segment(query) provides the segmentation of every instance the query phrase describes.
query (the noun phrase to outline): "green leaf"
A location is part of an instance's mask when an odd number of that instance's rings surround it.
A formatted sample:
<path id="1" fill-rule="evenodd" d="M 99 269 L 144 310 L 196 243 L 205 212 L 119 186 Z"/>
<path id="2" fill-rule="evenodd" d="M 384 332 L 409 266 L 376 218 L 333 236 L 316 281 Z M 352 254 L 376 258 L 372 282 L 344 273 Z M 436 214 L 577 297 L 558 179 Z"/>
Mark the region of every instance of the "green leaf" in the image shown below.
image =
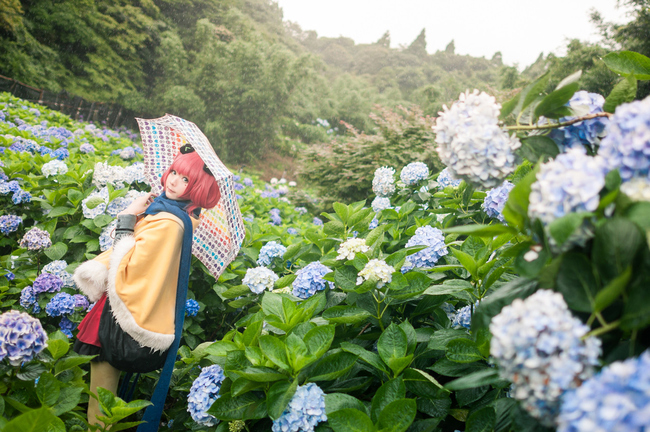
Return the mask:
<path id="1" fill-rule="evenodd" d="M 283 256 L 283 261 L 285 261 L 289 260 L 295 256 L 301 249 L 304 245 L 302 242 L 297 242 L 299 243 L 294 243 L 287 247 L 287 249 Z"/>
<path id="2" fill-rule="evenodd" d="M 103 227 L 107 225 L 113 221 L 113 217 L 109 215 L 104 214 L 100 214 L 93 219 L 94 224 L 99 228 Z"/>
<path id="3" fill-rule="evenodd" d="M 346 224 L 349 216 L 347 206 L 339 202 L 335 202 L 334 204 L 333 202 L 333 207 L 336 213 L 344 224 Z"/>
<path id="4" fill-rule="evenodd" d="M 547 85 L 550 76 L 549 72 L 547 72 L 541 76 L 524 88 L 520 94 L 519 101 L 514 111 L 514 114 L 517 115 L 526 108 L 537 99 L 541 96 Z"/>
<path id="5" fill-rule="evenodd" d="M 47 344 L 47 348 L 55 361 L 62 357 L 68 352 L 69 348 L 69 343 L 66 341 L 58 339 L 49 339 Z"/>
<path id="6" fill-rule="evenodd" d="M 323 228 L 323 232 L 329 236 L 342 236 L 345 232 L 345 227 L 343 223 L 339 221 L 334 220 L 324 224 Z"/>
<path id="7" fill-rule="evenodd" d="M 451 361 L 446 358 L 442 358 L 429 368 L 430 369 L 438 374 L 450 377 L 462 377 L 464 376 L 480 370 L 484 370 L 488 366 L 483 365 L 478 362 L 463 364 L 456 363 Z"/>
<path id="8" fill-rule="evenodd" d="M 499 377 L 498 370 L 489 367 L 488 369 L 480 370 L 450 382 L 445 385 L 445 388 L 452 390 L 461 390 L 479 387 L 485 385 L 491 385 L 496 383 L 503 382 Z"/>
<path id="9" fill-rule="evenodd" d="M 336 286 L 342 290 L 348 292 L 353 291 L 357 288 L 356 281 L 358 273 L 354 267 L 348 266 L 344 266 L 335 270 L 334 275 L 334 281 Z"/>
<path id="10" fill-rule="evenodd" d="M 334 432 L 372 432 L 376 430 L 370 418 L 365 413 L 353 408 L 346 408 L 327 414 L 329 426 L 333 429 Z"/>
<path id="11" fill-rule="evenodd" d="M 263 335 L 259 337 L 259 345 L 266 357 L 279 367 L 288 371 L 290 371 L 289 360 L 286 353 L 286 348 L 284 343 L 280 339 L 275 336 L 269 335 Z"/>
<path id="12" fill-rule="evenodd" d="M 451 248 L 451 251 L 453 254 L 463 266 L 474 278 L 478 278 L 478 269 L 477 264 L 473 257 L 466 253 L 458 249 Z"/>
<path id="13" fill-rule="evenodd" d="M 543 116 L 550 118 L 557 118 L 562 117 L 564 113 L 558 115 L 557 112 L 559 108 L 564 107 L 574 94 L 580 87 L 578 83 L 574 82 L 555 90 L 541 100 L 535 109 L 534 113 L 536 118 Z"/>
<path id="14" fill-rule="evenodd" d="M 561 292 L 567 304 L 571 309 L 582 312 L 592 312 L 594 306 L 596 293 L 598 288 L 591 263 L 585 255 L 573 252 L 568 252 L 562 259 L 557 277 L 556 287 L 559 292 Z"/>
<path id="15" fill-rule="evenodd" d="M 501 120 L 505 120 L 508 116 L 510 114 L 511 114 L 518 104 L 520 99 L 521 93 L 520 93 L 516 95 L 516 96 L 502 104 L 501 112 L 499 117 Z"/>
<path id="16" fill-rule="evenodd" d="M 276 294 L 269 292 L 265 292 L 262 298 L 261 304 L 263 312 L 267 315 L 274 315 L 281 319 L 283 323 L 287 323 L 287 318 L 284 313 L 283 304 L 283 297 L 278 294 Z"/>
<path id="17" fill-rule="evenodd" d="M 267 394 L 267 408 L 269 415 L 273 420 L 277 420 L 282 414 L 295 393 L 297 388 L 297 379 L 292 382 L 287 381 L 275 383 L 269 390 Z"/>
<path id="18" fill-rule="evenodd" d="M 352 343 L 346 342 L 341 342 L 341 348 L 345 351 L 356 355 L 363 361 L 374 367 L 378 370 L 388 374 L 388 370 L 386 369 L 386 365 L 384 364 L 378 354 L 368 351 L 357 345 Z"/>
<path id="19" fill-rule="evenodd" d="M 294 274 L 290 274 L 282 277 L 275 281 L 274 288 L 277 289 L 285 288 L 293 283 L 297 276 Z"/>
<path id="20" fill-rule="evenodd" d="M 574 233 L 576 229 L 582 225 L 584 219 L 593 215 L 593 213 L 585 212 L 581 212 L 579 213 L 570 213 L 553 221 L 549 226 L 549 230 L 551 235 L 556 241 L 559 246 L 563 245 L 570 237 Z"/>
<path id="21" fill-rule="evenodd" d="M 52 407 L 57 401 L 59 397 L 60 393 L 60 384 L 58 380 L 50 373 L 43 373 L 39 378 L 38 384 L 36 386 L 36 394 L 38 398 L 42 405 Z"/>
<path id="22" fill-rule="evenodd" d="M 626 77 L 627 76 L 633 76 L 637 79 L 642 80 L 650 80 L 650 58 L 638 53 L 630 51 L 608 53 L 603 59 L 607 67 L 614 72 Z"/>
<path id="23" fill-rule="evenodd" d="M 233 380 L 230 389 L 231 396 L 234 397 L 242 395 L 250 391 L 259 389 L 266 386 L 268 384 L 264 382 L 254 382 L 242 377 Z"/>
<path id="24" fill-rule="evenodd" d="M 219 295 L 224 299 L 233 299 L 241 296 L 246 295 L 251 293 L 250 288 L 246 285 L 238 285 L 228 289 Z"/>
<path id="25" fill-rule="evenodd" d="M 59 207 L 55 207 L 48 213 L 47 217 L 52 218 L 63 216 L 68 214 L 70 210 L 75 210 L 70 207 L 66 206 L 57 206 Z"/>
<path id="26" fill-rule="evenodd" d="M 387 405 L 394 401 L 404 398 L 406 393 L 406 387 L 401 377 L 398 377 L 386 382 L 380 387 L 372 398 L 371 411 L 371 420 L 376 423 L 380 414 Z"/>
<path id="27" fill-rule="evenodd" d="M 366 245 L 371 246 L 375 243 L 388 227 L 388 225 L 380 225 L 375 228 L 367 235 L 366 240 Z"/>
<path id="28" fill-rule="evenodd" d="M 349 372 L 356 362 L 357 356 L 351 353 L 339 351 L 335 353 L 329 354 L 329 353 L 319 360 L 310 371 L 310 375 L 306 380 L 311 382 L 322 381 L 332 381 L 345 375 Z"/>
<path id="29" fill-rule="evenodd" d="M 428 348 L 432 350 L 445 350 L 449 342 L 453 340 L 461 338 L 465 338 L 469 339 L 470 337 L 465 329 L 453 329 L 445 329 L 437 330 L 430 338 L 428 342 Z"/>
<path id="30" fill-rule="evenodd" d="M 54 244 L 48 248 L 44 250 L 45 255 L 49 258 L 54 261 L 62 259 L 65 254 L 68 252 L 68 247 L 65 243 L 59 242 Z"/>
<path id="31" fill-rule="evenodd" d="M 494 430 L 494 426 L 496 422 L 496 414 L 493 407 L 488 406 L 475 411 L 471 412 L 466 423 L 466 432 L 490 432 Z"/>
<path id="32" fill-rule="evenodd" d="M 379 338 L 377 345 L 377 351 L 382 360 L 388 364 L 388 360 L 392 358 L 401 358 L 406 356 L 408 347 L 408 342 L 407 337 L 403 330 L 394 323 L 391 323 L 388 328 L 386 328 Z"/>
<path id="33" fill-rule="evenodd" d="M 517 233 L 514 229 L 505 225 L 499 224 L 486 225 L 480 224 L 472 224 L 468 225 L 464 225 L 446 228 L 445 227 L 442 231 L 447 234 L 471 235 L 479 237 L 492 237 L 508 233 Z"/>
<path id="34" fill-rule="evenodd" d="M 483 359 L 483 358 L 474 341 L 467 339 L 457 339 L 449 341 L 446 347 L 446 357 L 450 360 L 459 363 L 469 363 Z"/>
<path id="35" fill-rule="evenodd" d="M 524 177 L 520 180 L 510 192 L 506 204 L 502 213 L 507 223 L 521 231 L 524 229 L 525 222 L 528 217 L 529 198 L 531 190 L 531 186 L 536 180 L 536 174 L 539 169 L 539 164 Z"/>
<path id="36" fill-rule="evenodd" d="M 350 395 L 342 393 L 332 393 L 325 395 L 325 403 L 326 413 L 328 416 L 333 412 L 346 408 L 358 410 L 366 414 L 366 408 L 364 404 L 360 401 L 354 397 Z"/>
<path id="37" fill-rule="evenodd" d="M 324 311 L 322 315 L 323 318 L 334 324 L 355 324 L 366 320 L 371 314 L 363 309 L 353 306 L 335 306 Z"/>
<path id="38" fill-rule="evenodd" d="M 592 254 L 592 259 L 597 266 L 600 273 L 606 280 L 610 280 L 623 272 L 632 262 L 638 249 L 644 241 L 640 231 L 635 223 L 627 219 L 616 217 L 606 221 L 596 229 Z"/>
<path id="39" fill-rule="evenodd" d="M 556 143 L 550 137 L 538 135 L 533 135 L 521 140 L 522 144 L 519 150 L 519 152 L 523 157 L 531 162 L 535 163 L 541 160 L 543 162 L 549 158 L 553 158 L 559 154 L 559 149 Z"/>
<path id="40" fill-rule="evenodd" d="M 445 281 L 439 285 L 434 285 L 428 288 L 424 293 L 426 295 L 453 295 L 460 292 L 473 289 L 471 282 L 460 279 L 450 279 Z"/>
<path id="41" fill-rule="evenodd" d="M 243 419 L 260 419 L 268 416 L 266 401 L 257 397 L 253 393 L 249 392 L 237 397 L 230 397 L 230 395 L 223 395 L 215 401 L 206 412 L 224 421 L 229 421 Z"/>
<path id="42" fill-rule="evenodd" d="M 382 432 L 405 432 L 414 421 L 417 411 L 416 401 L 413 399 L 402 399 L 391 402 L 383 409 L 378 419 L 378 426 Z"/>
<path id="43" fill-rule="evenodd" d="M 61 388 L 58 400 L 57 401 L 53 408 L 53 411 L 55 415 L 59 416 L 75 408 L 79 404 L 81 399 L 81 395 L 83 391 L 83 387 L 75 387 L 65 386 Z"/>
<path id="44" fill-rule="evenodd" d="M 50 425 L 52 425 L 58 418 L 52 413 L 50 409 L 46 407 L 39 408 L 29 411 L 18 416 L 6 424 L 2 430 L 4 432 L 40 432 L 47 431 Z"/>
<path id="45" fill-rule="evenodd" d="M 631 102 L 635 99 L 638 87 L 637 80 L 634 76 L 628 76 L 617 83 L 607 97 L 603 106 L 603 111 L 611 113 L 615 112 L 616 107 L 622 104 Z"/>
<path id="46" fill-rule="evenodd" d="M 631 205 L 626 211 L 626 217 L 637 225 L 641 230 L 646 232 L 650 231 L 650 202 L 641 202 Z"/>
<path id="47" fill-rule="evenodd" d="M 616 300 L 624 291 L 632 276 L 632 267 L 630 266 L 620 275 L 612 280 L 600 291 L 596 294 L 594 305 L 594 312 L 600 312 Z"/>
<path id="48" fill-rule="evenodd" d="M 579 81 L 582 75 L 582 70 L 578 70 L 578 71 L 566 77 L 556 86 L 555 90 L 559 89 L 567 85 L 575 83 Z"/>
<path id="49" fill-rule="evenodd" d="M 89 209 L 93 209 L 100 205 L 100 204 L 104 204 L 106 201 L 101 197 L 96 196 L 91 198 L 87 201 L 86 202 L 86 207 Z"/>
<path id="50" fill-rule="evenodd" d="M 335 325 L 318 326 L 307 332 L 307 334 L 302 338 L 310 354 L 316 358 L 320 358 L 325 352 L 327 352 L 334 339 L 335 331 Z"/>

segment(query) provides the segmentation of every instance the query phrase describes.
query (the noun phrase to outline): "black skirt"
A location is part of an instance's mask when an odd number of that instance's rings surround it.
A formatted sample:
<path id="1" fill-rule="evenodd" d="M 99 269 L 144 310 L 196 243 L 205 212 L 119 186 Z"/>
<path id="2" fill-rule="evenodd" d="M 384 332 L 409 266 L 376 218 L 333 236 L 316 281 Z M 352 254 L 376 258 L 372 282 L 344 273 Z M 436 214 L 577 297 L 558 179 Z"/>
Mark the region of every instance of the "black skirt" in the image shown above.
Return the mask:
<path id="1" fill-rule="evenodd" d="M 90 361 L 94 362 L 101 362 L 106 361 L 105 357 L 104 357 L 102 348 L 97 346 L 85 343 L 77 339 L 74 343 L 72 348 L 77 354 L 82 355 L 95 355 L 97 356 Z"/>

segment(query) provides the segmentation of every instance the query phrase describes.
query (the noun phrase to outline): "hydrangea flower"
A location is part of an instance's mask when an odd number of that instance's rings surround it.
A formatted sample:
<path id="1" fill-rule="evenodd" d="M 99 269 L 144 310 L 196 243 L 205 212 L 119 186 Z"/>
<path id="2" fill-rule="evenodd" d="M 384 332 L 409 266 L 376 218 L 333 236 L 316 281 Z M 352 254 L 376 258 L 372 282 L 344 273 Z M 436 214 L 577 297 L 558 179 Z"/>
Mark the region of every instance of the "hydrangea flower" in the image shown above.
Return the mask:
<path id="1" fill-rule="evenodd" d="M 252 179 L 248 178 L 244 178 L 243 180 L 243 184 L 248 187 L 252 187 L 253 186 L 253 182 Z"/>
<path id="2" fill-rule="evenodd" d="M 561 412 L 558 418 L 558 432 L 569 432 L 616 431 L 642 432 L 647 431 L 650 426 L 650 419 L 648 415 L 650 408 L 650 352 L 646 350 L 639 358 L 630 358 L 624 361 L 617 361 L 606 367 L 598 374 L 586 381 L 577 389 L 566 392 L 562 398 Z"/>
<path id="3" fill-rule="evenodd" d="M 376 169 L 372 183 L 372 188 L 374 193 L 379 197 L 389 197 L 395 192 L 395 188 L 394 179 L 395 169 L 390 167 L 381 167 Z"/>
<path id="4" fill-rule="evenodd" d="M 49 273 L 42 273 L 34 280 L 33 285 L 33 289 L 35 294 L 46 292 L 51 293 L 59 292 L 63 286 L 63 281 L 58 275 Z"/>
<path id="5" fill-rule="evenodd" d="M 314 217 L 312 222 L 313 222 L 314 225 L 319 226 L 323 226 L 323 222 L 320 218 L 316 217 Z"/>
<path id="6" fill-rule="evenodd" d="M 119 154 L 120 158 L 124 160 L 129 160 L 135 157 L 135 151 L 133 147 L 129 146 L 122 149 L 122 150 Z"/>
<path id="7" fill-rule="evenodd" d="M 23 362 L 27 362 L 31 360 L 46 347 L 47 340 L 48 338 L 39 320 L 30 316 L 29 314 L 15 310 L 11 310 L 0 315 L 0 362 L 6 358 L 12 366 L 20 366 Z"/>
<path id="8" fill-rule="evenodd" d="M 237 191 L 245 189 L 245 186 L 243 184 L 234 182 L 234 189 Z"/>
<path id="9" fill-rule="evenodd" d="M 337 252 L 338 253 L 337 260 L 353 260 L 356 253 L 364 253 L 369 251 L 369 247 L 366 243 L 365 239 L 351 238 L 341 244 Z"/>
<path id="10" fill-rule="evenodd" d="M 447 255 L 448 251 L 446 247 L 444 236 L 441 230 L 428 225 L 417 228 L 413 236 L 406 243 L 405 247 L 424 245 L 429 247 L 407 257 L 401 271 L 405 272 L 417 267 L 420 268 L 433 267 L 441 257 Z"/>
<path id="11" fill-rule="evenodd" d="M 550 132 L 549 137 L 553 139 L 562 151 L 567 148 L 571 148 L 577 145 L 584 145 L 593 148 L 600 143 L 601 138 L 606 135 L 606 129 L 610 120 L 606 117 L 598 117 L 593 119 L 582 121 L 565 127 L 554 129 Z M 603 112 L 603 106 L 606 100 L 602 95 L 585 91 L 577 91 L 566 105 L 571 108 L 578 117 Z M 574 120 L 576 117 L 572 116 L 560 118 L 560 123 Z"/>
<path id="12" fill-rule="evenodd" d="M 437 148 L 441 160 L 448 168 L 454 178 L 461 179 L 473 185 L 488 188 L 498 185 L 516 168 L 516 158 L 514 152 L 521 144 L 516 135 L 510 135 L 499 127 L 498 122 L 500 106 L 493 97 L 474 89 L 474 92 L 461 93 L 458 101 L 454 103 L 450 109 L 445 106 L 444 111 L 440 113 L 435 127 Z"/>
<path id="13" fill-rule="evenodd" d="M 288 227 L 290 228 L 287 228 L 287 233 L 291 235 L 297 235 L 299 234 L 298 230 L 292 227 Z"/>
<path id="14" fill-rule="evenodd" d="M 4 275 L 7 280 L 12 281 L 15 279 L 15 274 L 13 272 L 6 270 L 8 272 Z"/>
<path id="15" fill-rule="evenodd" d="M 272 263 L 274 258 L 283 256 L 287 249 L 285 246 L 274 241 L 270 241 L 263 246 L 260 250 L 257 262 L 258 265 L 263 266 L 268 266 Z"/>
<path id="16" fill-rule="evenodd" d="M 360 285 L 365 281 L 377 282 L 377 288 L 382 288 L 386 283 L 390 283 L 392 279 L 392 273 L 394 272 L 394 268 L 386 263 L 384 260 L 376 259 L 371 259 L 358 274 L 356 285 Z"/>
<path id="17" fill-rule="evenodd" d="M 530 202 L 528 212 L 531 219 L 539 218 L 543 224 L 547 225 L 559 218 L 573 212 L 591 212 L 596 210 L 600 201 L 599 193 L 605 184 L 606 169 L 602 158 L 587 156 L 583 147 L 575 147 L 542 165 L 536 176 L 537 181 L 531 185 Z"/>
<path id="18" fill-rule="evenodd" d="M 77 325 L 77 324 L 68 319 L 66 316 L 63 316 L 60 321 L 59 326 L 61 330 L 68 338 L 72 338 L 73 336 L 72 331 L 76 329 Z"/>
<path id="19" fill-rule="evenodd" d="M 407 165 L 401 170 L 400 174 L 400 178 L 403 183 L 408 186 L 414 185 L 423 180 L 427 179 L 429 175 L 429 170 L 426 164 L 422 162 L 414 162 Z"/>
<path id="20" fill-rule="evenodd" d="M 225 378 L 224 372 L 221 366 L 215 364 L 207 367 L 204 367 L 198 377 L 194 380 L 187 398 L 188 402 L 187 410 L 191 415 L 192 419 L 197 423 L 204 426 L 211 427 L 218 424 L 219 420 L 206 412 L 220 396 L 219 392 L 222 384 Z"/>
<path id="21" fill-rule="evenodd" d="M 631 199 L 634 201 L 650 201 L 650 179 L 636 177 L 626 182 L 621 185 L 620 190 Z M 1 230 L 1 220 L 0 222 L 0 232 Z"/>
<path id="22" fill-rule="evenodd" d="M 5 235 L 7 235 L 18 230 L 19 225 L 22 223 L 22 219 L 20 216 L 12 215 L 4 215 L 0 217 L 0 232 Z"/>
<path id="23" fill-rule="evenodd" d="M 371 204 L 373 211 L 377 213 L 386 209 L 391 208 L 390 199 L 388 198 L 382 197 L 376 196 L 378 197 L 375 197 Z"/>
<path id="24" fill-rule="evenodd" d="M 107 208 L 109 197 L 108 189 L 105 187 L 100 190 L 92 192 L 89 196 L 82 200 L 82 211 L 85 218 L 92 219 L 101 214 L 104 214 Z M 87 204 L 91 203 L 95 206 L 93 208 L 89 208 Z"/>
<path id="25" fill-rule="evenodd" d="M 46 306 L 46 311 L 47 315 L 54 317 L 62 316 L 67 315 L 74 313 L 76 302 L 75 298 L 71 295 L 64 292 L 60 292 L 55 295 L 48 303 Z"/>
<path id="26" fill-rule="evenodd" d="M 20 299 L 20 305 L 24 308 L 33 312 L 36 313 L 40 312 L 40 308 L 37 302 L 37 292 L 36 294 L 31 286 L 27 286 L 22 289 Z M 38 310 L 34 309 L 38 308 Z"/>
<path id="27" fill-rule="evenodd" d="M 273 289 L 274 283 L 280 278 L 273 271 L 260 265 L 259 267 L 247 269 L 245 276 L 242 281 L 243 284 L 248 286 L 251 291 L 256 294 L 261 294 L 266 288 L 269 292 Z"/>
<path id="28" fill-rule="evenodd" d="M 524 300 L 516 299 L 491 320 L 490 329 L 493 336 L 490 350 L 499 367 L 499 373 L 502 378 L 512 382 L 512 394 L 532 416 L 539 419 L 547 426 L 553 426 L 553 422 L 559 411 L 560 398 L 563 393 L 578 386 L 580 382 L 592 377 L 601 352 L 599 339 L 595 337 L 581 338 L 589 332 L 589 328 L 578 319 L 572 316 L 561 294 L 548 290 L 540 290 Z"/>
<path id="29" fill-rule="evenodd" d="M 82 310 L 86 310 L 89 308 L 90 304 L 88 299 L 85 295 L 79 294 L 75 294 L 72 296 L 75 302 L 75 308 L 81 308 Z"/>
<path id="30" fill-rule="evenodd" d="M 65 159 L 69 157 L 69 153 L 68 149 L 63 147 L 59 147 L 59 148 L 55 150 L 51 153 L 52 157 L 57 158 L 55 159 L 61 160 Z"/>
<path id="31" fill-rule="evenodd" d="M 11 193 L 15 193 L 19 191 L 20 191 L 20 186 L 18 182 L 19 181 L 13 180 L 11 181 L 6 182 L 4 181 L 0 181 L 0 194 L 5 195 Z"/>
<path id="32" fill-rule="evenodd" d="M 99 238 L 100 250 L 105 251 L 113 246 L 113 239 L 112 235 L 116 227 L 117 222 L 118 221 L 114 220 L 102 229 L 102 232 Z"/>
<path id="33" fill-rule="evenodd" d="M 306 214 L 308 210 L 304 207 L 295 207 L 295 209 L 293 209 L 301 215 L 304 214 Z"/>
<path id="34" fill-rule="evenodd" d="M 32 251 L 39 251 L 47 248 L 52 245 L 49 232 L 40 229 L 36 227 L 33 227 L 24 235 L 20 242 L 20 247 L 25 248 Z"/>
<path id="35" fill-rule="evenodd" d="M 42 174 L 46 177 L 60 175 L 67 173 L 68 169 L 67 165 L 63 162 L 59 160 L 53 160 L 44 164 L 41 169 Z"/>
<path id="36" fill-rule="evenodd" d="M 12 202 L 17 205 L 23 203 L 28 203 L 30 202 L 32 197 L 30 193 L 21 189 L 16 192 L 12 195 Z"/>
<path id="37" fill-rule="evenodd" d="M 310 263 L 296 272 L 296 278 L 292 285 L 292 291 L 293 295 L 302 299 L 306 299 L 314 295 L 318 291 L 323 291 L 328 283 L 331 289 L 333 289 L 334 285 L 322 278 L 324 275 L 332 271 L 332 270 L 321 263 L 316 261 Z"/>
<path id="38" fill-rule="evenodd" d="M 482 207 L 489 217 L 496 218 L 503 223 L 504 219 L 502 213 L 509 196 L 510 191 L 514 188 L 514 185 L 506 179 L 503 184 L 488 191 L 487 192 L 483 202 Z"/>
<path id="39" fill-rule="evenodd" d="M 145 183 L 146 181 L 144 174 L 144 164 L 141 162 L 136 162 L 131 165 L 124 168 L 122 175 L 122 181 L 129 184 L 140 183 Z"/>
<path id="40" fill-rule="evenodd" d="M 377 227 L 379 224 L 377 217 L 375 216 L 370 223 L 368 228 L 371 230 Z"/>
<path id="41" fill-rule="evenodd" d="M 618 169 L 624 182 L 636 177 L 650 178 L 650 96 L 645 99 L 626 104 L 619 105 L 610 120 L 608 135 L 602 141 L 598 154 L 604 158 L 609 169 Z"/>
<path id="42" fill-rule="evenodd" d="M 229 429 L 229 432 L 240 432 L 244 430 L 245 428 L 245 422 L 241 420 L 233 420 L 235 421 L 230 421 L 228 425 Z"/>
<path id="43" fill-rule="evenodd" d="M 314 383 L 309 383 L 303 386 L 298 386 L 297 390 L 285 410 L 279 418 L 273 422 L 272 432 L 313 432 L 315 427 L 321 422 L 327 421 L 325 406 L 325 393 Z"/>
<path id="44" fill-rule="evenodd" d="M 467 305 L 457 311 L 453 310 L 455 311 L 451 314 L 451 318 L 448 314 L 448 316 L 450 319 L 452 327 L 457 328 L 461 328 L 470 329 L 471 325 L 472 311 L 472 305 Z M 475 310 L 479 303 L 478 300 L 473 306 L 474 310 Z"/>
<path id="45" fill-rule="evenodd" d="M 85 154 L 92 153 L 96 151 L 95 147 L 91 144 L 87 143 L 84 143 L 80 145 L 79 150 L 80 152 Z"/>
<path id="46" fill-rule="evenodd" d="M 436 180 L 442 189 L 446 188 L 447 186 L 458 187 L 462 181 L 452 178 L 450 172 L 448 168 L 444 168 L 438 175 L 437 180 Z"/>
<path id="47" fill-rule="evenodd" d="M 271 223 L 274 225 L 278 226 L 282 224 L 282 220 L 280 216 L 280 210 L 276 208 L 272 208 L 269 212 L 271 216 Z"/>
<path id="48" fill-rule="evenodd" d="M 109 183 L 116 188 L 122 188 L 125 182 L 124 177 L 125 177 L 124 168 L 119 166 L 112 166 L 105 162 L 97 162 L 94 167 L 93 174 L 93 184 L 98 188 L 102 188 Z"/>
<path id="49" fill-rule="evenodd" d="M 198 302 L 196 300 L 192 299 L 187 299 L 185 305 L 185 312 L 186 316 L 192 317 L 197 315 L 200 307 Z"/>
<path id="50" fill-rule="evenodd" d="M 63 283 L 63 287 L 74 287 L 74 282 L 71 274 L 65 270 L 69 264 L 64 260 L 57 260 L 51 262 L 44 266 L 42 272 L 47 273 L 53 274 L 59 277 Z"/>

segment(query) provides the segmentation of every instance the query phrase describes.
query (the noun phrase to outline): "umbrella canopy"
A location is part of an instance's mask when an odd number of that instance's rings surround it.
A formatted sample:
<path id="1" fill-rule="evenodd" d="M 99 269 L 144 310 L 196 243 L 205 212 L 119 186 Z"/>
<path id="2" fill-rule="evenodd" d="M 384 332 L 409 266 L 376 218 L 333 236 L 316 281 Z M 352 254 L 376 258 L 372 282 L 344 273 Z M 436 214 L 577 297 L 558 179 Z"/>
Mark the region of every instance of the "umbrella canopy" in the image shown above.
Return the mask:
<path id="1" fill-rule="evenodd" d="M 171 165 L 181 146 L 189 142 L 216 178 L 221 194 L 221 199 L 215 207 L 201 212 L 199 225 L 194 232 L 192 252 L 208 269 L 217 279 L 229 263 L 236 257 L 245 235 L 245 230 L 234 187 L 233 175 L 220 160 L 206 137 L 194 123 L 168 114 L 163 117 L 155 119 L 137 119 L 142 139 L 145 170 L 145 177 L 153 192 L 160 194 L 163 190 L 160 180 L 166 169 Z"/>

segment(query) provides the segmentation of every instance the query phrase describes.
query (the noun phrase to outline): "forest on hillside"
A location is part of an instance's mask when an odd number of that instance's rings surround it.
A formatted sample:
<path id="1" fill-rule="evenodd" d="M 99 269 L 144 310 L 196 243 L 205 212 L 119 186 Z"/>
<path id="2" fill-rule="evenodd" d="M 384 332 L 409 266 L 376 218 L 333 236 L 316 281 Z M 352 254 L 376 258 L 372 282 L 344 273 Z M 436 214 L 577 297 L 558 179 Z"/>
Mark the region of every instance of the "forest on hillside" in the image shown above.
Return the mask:
<path id="1" fill-rule="evenodd" d="M 191 119 L 203 129 L 223 159 L 233 164 L 259 157 L 271 149 L 294 156 L 306 145 L 328 141 L 347 132 L 342 121 L 367 134 L 376 133 L 377 124 L 368 116 L 376 107 L 419 106 L 424 115 L 433 115 L 467 89 L 487 90 L 501 101 L 547 70 L 552 76 L 549 87 L 576 70 L 582 70 L 581 87 L 607 95 L 619 78 L 605 67 L 600 58 L 612 49 L 629 49 L 650 55 L 648 0 L 622 1 L 633 8 L 629 24 L 609 25 L 595 12 L 592 19 L 603 35 L 602 44 L 592 44 L 574 40 L 568 44 L 566 56 L 543 55 L 520 73 L 514 65 L 504 65 L 497 47 L 491 59 L 456 54 L 452 39 L 444 51 L 428 54 L 425 30 L 408 46 L 392 47 L 389 31 L 373 44 L 357 44 L 349 38 L 325 38 L 294 23 L 283 21 L 282 9 L 273 0 L 139 0 L 135 1 L 101 0 L 95 2 L 2 0 L 0 11 L 0 74 L 51 91 L 65 90 L 91 100 L 120 103 L 144 115 L 152 116 L 170 113 Z M 640 96 L 650 89 L 640 86 Z"/>

